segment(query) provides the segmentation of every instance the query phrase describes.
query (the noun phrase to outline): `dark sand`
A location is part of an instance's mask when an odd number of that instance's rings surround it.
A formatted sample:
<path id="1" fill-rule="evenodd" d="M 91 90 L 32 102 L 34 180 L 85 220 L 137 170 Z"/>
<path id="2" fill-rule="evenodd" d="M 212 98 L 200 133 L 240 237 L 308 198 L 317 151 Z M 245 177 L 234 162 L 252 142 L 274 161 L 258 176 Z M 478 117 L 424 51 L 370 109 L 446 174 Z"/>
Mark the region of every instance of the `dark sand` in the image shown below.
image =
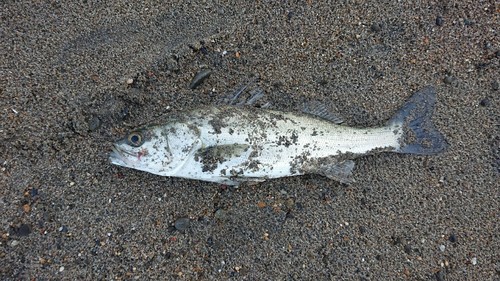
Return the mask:
<path id="1" fill-rule="evenodd" d="M 334 1 L 329 5 L 316 1 L 302 1 L 298 4 L 273 4 L 281 1 L 234 1 L 224 5 L 205 0 L 186 4 L 137 3 L 124 1 L 107 6 L 86 1 L 75 5 L 60 1 L 3 1 L 1 5 L 0 156 L 0 280 L 224 280 L 500 280 L 499 204 L 499 6 L 493 1 L 419 1 L 421 6 L 392 0 L 383 5 L 375 1 Z M 356 183 L 346 186 L 317 175 L 280 179 L 237 189 L 197 181 L 162 177 L 110 165 L 107 158 L 112 142 L 135 126 L 156 121 L 175 111 L 213 103 L 254 77 L 259 77 L 254 87 L 261 87 L 275 108 L 296 111 L 305 100 L 330 102 L 351 126 L 381 126 L 415 90 L 434 84 L 438 93 L 434 120 L 451 145 L 445 153 L 434 156 L 380 154 L 356 159 Z M 213 70 L 212 75 L 193 91 L 187 85 L 203 66 Z"/>

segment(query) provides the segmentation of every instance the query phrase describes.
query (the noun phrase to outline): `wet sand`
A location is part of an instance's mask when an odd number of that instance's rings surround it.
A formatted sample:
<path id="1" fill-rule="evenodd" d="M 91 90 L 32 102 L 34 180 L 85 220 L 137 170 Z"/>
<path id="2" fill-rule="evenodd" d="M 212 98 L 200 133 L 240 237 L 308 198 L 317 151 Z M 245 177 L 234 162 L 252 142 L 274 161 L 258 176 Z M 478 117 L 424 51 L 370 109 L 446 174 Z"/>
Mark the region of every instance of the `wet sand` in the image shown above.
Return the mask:
<path id="1" fill-rule="evenodd" d="M 164 4 L 115 1 L 111 4 L 10 1 L 1 4 L 0 133 L 0 280 L 458 280 L 499 280 L 499 273 L 499 114 L 499 7 L 489 2 L 444 2 L 426 1 L 416 4 L 345 1 L 329 4 L 316 1 L 283 4 L 276 1 L 233 1 L 222 4 L 215 1 Z M 159 121 L 178 111 L 215 103 L 252 79 L 254 88 L 261 88 L 274 108 L 286 111 L 298 110 L 305 101 L 327 102 L 350 126 L 380 126 L 416 91 L 428 85 L 435 85 L 438 95 L 433 121 L 451 144 L 445 153 L 432 156 L 377 154 L 356 159 L 354 184 L 346 185 L 315 175 L 279 179 L 236 188 L 191 180 L 161 177 L 111 165 L 108 160 L 111 143 L 135 127 Z M 206 67 L 212 70 L 211 76 L 193 90 L 188 86 L 197 72 Z"/>

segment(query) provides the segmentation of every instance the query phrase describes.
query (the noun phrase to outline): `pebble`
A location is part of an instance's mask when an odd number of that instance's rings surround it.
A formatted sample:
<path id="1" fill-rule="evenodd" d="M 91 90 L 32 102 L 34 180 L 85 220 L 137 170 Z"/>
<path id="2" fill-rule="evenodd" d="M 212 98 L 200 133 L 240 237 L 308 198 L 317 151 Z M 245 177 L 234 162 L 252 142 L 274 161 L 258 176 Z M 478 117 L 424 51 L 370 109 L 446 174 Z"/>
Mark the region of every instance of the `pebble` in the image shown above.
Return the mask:
<path id="1" fill-rule="evenodd" d="M 65 268 L 63 267 L 65 266 L 61 266 L 59 269 L 59 272 L 63 272 Z"/>
<path id="2" fill-rule="evenodd" d="M 88 122 L 88 127 L 90 131 L 94 131 L 100 128 L 101 124 L 101 120 L 96 116 L 93 116 Z"/>
<path id="3" fill-rule="evenodd" d="M 27 213 L 29 213 L 31 211 L 31 207 L 30 204 L 24 204 L 22 207 L 24 212 Z"/>
<path id="4" fill-rule="evenodd" d="M 490 106 L 491 103 L 489 99 L 487 98 L 485 98 L 481 100 L 479 104 L 479 105 L 483 107 L 487 107 Z"/>
<path id="5" fill-rule="evenodd" d="M 441 252 L 444 252 L 446 247 L 444 246 L 446 245 L 440 245 L 439 248 Z"/>
<path id="6" fill-rule="evenodd" d="M 476 265 L 477 263 L 477 258 L 475 257 L 474 256 L 471 260 L 472 265 Z"/>
<path id="7" fill-rule="evenodd" d="M 222 209 L 217 209 L 214 215 L 214 216 L 216 219 L 223 220 L 226 218 L 227 213 L 226 211 Z"/>
<path id="8" fill-rule="evenodd" d="M 468 19 L 464 19 L 464 25 L 469 26 L 473 25 L 473 21 L 472 21 Z"/>
<path id="9" fill-rule="evenodd" d="M 455 234 L 451 234 L 448 239 L 449 241 L 453 243 L 457 242 L 457 236 Z"/>
<path id="10" fill-rule="evenodd" d="M 34 188 L 32 188 L 31 190 L 30 188 L 29 194 L 31 197 L 35 197 L 39 194 L 38 189 Z"/>
<path id="11" fill-rule="evenodd" d="M 412 250 L 410 245 L 405 245 L 404 248 L 405 253 L 410 254 L 411 254 Z"/>
<path id="12" fill-rule="evenodd" d="M 68 228 L 66 226 L 62 226 L 58 228 L 59 232 L 65 232 L 63 233 L 68 232 Z"/>
<path id="13" fill-rule="evenodd" d="M 497 90 L 499 90 L 500 86 L 498 81 L 495 80 L 491 82 L 491 85 L 492 89 L 496 91 Z"/>
<path id="14" fill-rule="evenodd" d="M 27 236 L 31 233 L 31 229 L 29 225 L 25 224 L 21 224 L 17 230 L 16 233 L 18 236 Z"/>
<path id="15" fill-rule="evenodd" d="M 378 32 L 382 30 L 382 25 L 379 23 L 373 23 L 371 26 L 371 30 L 375 32 Z"/>
<path id="16" fill-rule="evenodd" d="M 436 280 L 441 281 L 442 281 L 446 280 L 445 275 L 446 277 L 446 273 L 444 269 L 442 269 L 435 274 Z"/>
<path id="17" fill-rule="evenodd" d="M 185 231 L 188 227 L 189 229 L 190 223 L 190 219 L 186 217 L 184 217 L 176 220 L 174 224 L 175 229 L 179 231 Z"/>
<path id="18" fill-rule="evenodd" d="M 209 238 L 208 236 L 206 243 L 208 247 L 212 247 L 214 245 L 214 241 L 212 236 L 210 236 Z"/>
<path id="19" fill-rule="evenodd" d="M 363 226 L 359 226 L 359 231 L 361 234 L 365 234 L 367 232 L 367 228 Z"/>
<path id="20" fill-rule="evenodd" d="M 191 82 L 189 86 L 190 89 L 194 89 L 203 83 L 203 81 L 209 77 L 211 75 L 212 71 L 209 69 L 202 69 L 197 73 Z"/>
<path id="21" fill-rule="evenodd" d="M 20 242 L 17 240 L 12 240 L 10 243 L 11 246 L 14 247 L 18 245 L 19 245 Z"/>
<path id="22" fill-rule="evenodd" d="M 179 71 L 179 67 L 177 62 L 173 57 L 169 57 L 165 62 L 164 66 L 166 70 L 174 72 L 178 72 Z"/>
<path id="23" fill-rule="evenodd" d="M 455 80 L 456 79 L 452 76 L 449 75 L 445 76 L 444 81 L 445 84 L 452 84 Z"/>
<path id="24" fill-rule="evenodd" d="M 444 18 L 443 20 L 442 16 L 437 16 L 436 21 L 436 25 L 441 26 L 443 26 L 444 22 Z"/>

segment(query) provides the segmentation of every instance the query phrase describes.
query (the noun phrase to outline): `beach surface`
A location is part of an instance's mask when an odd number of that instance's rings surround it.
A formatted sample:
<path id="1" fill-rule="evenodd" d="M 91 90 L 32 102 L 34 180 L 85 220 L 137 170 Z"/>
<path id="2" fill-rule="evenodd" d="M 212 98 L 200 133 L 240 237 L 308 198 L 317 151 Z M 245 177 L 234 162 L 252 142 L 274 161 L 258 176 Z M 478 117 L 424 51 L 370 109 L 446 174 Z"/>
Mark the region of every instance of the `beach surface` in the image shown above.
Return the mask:
<path id="1" fill-rule="evenodd" d="M 164 1 L 112 1 L 106 5 L 93 1 L 3 1 L 1 5 L 0 40 L 0 280 L 500 280 L 499 178 L 500 172 L 499 7 L 495 1 L 416 1 L 309 1 Z M 134 128 L 163 120 L 176 112 L 216 103 L 249 82 L 249 89 L 262 89 L 265 93 L 264 101 L 281 111 L 299 111 L 305 102 L 322 102 L 346 120 L 346 125 L 359 127 L 382 126 L 413 93 L 429 85 L 436 87 L 437 99 L 433 120 L 450 145 L 444 153 L 428 156 L 381 153 L 355 159 L 354 183 L 347 185 L 316 175 L 282 178 L 237 188 L 192 180 L 162 177 L 109 164 L 112 143 Z M 209 68 L 212 74 L 193 89 L 189 86 L 196 73 Z"/>

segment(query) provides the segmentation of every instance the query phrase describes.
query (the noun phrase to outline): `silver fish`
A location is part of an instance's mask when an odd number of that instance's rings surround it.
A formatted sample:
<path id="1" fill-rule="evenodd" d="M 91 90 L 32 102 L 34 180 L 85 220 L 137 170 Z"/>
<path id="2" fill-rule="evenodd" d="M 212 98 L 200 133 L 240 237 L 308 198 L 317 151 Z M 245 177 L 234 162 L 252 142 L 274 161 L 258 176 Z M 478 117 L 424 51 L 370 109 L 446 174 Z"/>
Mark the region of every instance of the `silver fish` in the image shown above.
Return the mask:
<path id="1" fill-rule="evenodd" d="M 442 135 L 431 122 L 431 118 L 436 96 L 434 88 L 426 87 L 413 95 L 406 103 L 383 127 L 365 128 L 355 128 L 341 125 L 326 111 L 319 109 L 309 110 L 309 114 L 230 106 L 212 106 L 199 108 L 179 115 L 162 125 L 154 125 L 133 131 L 125 138 L 115 143 L 110 158 L 111 163 L 164 176 L 187 178 L 230 185 L 237 185 L 245 181 L 263 181 L 269 179 L 314 173 L 345 183 L 352 182 L 353 159 L 363 155 L 381 152 L 392 152 L 427 155 L 439 153 L 447 147 L 447 143 Z"/>

